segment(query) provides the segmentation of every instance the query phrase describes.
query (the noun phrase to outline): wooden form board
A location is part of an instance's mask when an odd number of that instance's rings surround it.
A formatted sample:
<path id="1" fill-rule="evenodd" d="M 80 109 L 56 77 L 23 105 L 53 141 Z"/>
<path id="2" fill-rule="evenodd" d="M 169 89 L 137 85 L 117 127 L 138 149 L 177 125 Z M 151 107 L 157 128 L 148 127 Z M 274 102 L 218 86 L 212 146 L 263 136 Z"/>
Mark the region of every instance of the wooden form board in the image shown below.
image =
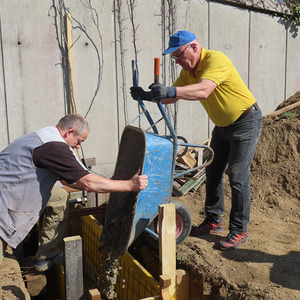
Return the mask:
<path id="1" fill-rule="evenodd" d="M 160 274 L 167 276 L 170 278 L 169 294 L 174 297 L 176 293 L 176 214 L 175 205 L 171 203 L 159 205 L 159 252 L 160 270 Z"/>
<path id="2" fill-rule="evenodd" d="M 101 295 L 98 289 L 92 289 L 90 290 L 89 291 L 89 299 L 87 300 L 101 300 Z"/>
<path id="3" fill-rule="evenodd" d="M 188 300 L 190 299 L 189 294 L 189 275 L 187 271 L 185 270 L 179 269 L 177 270 L 176 271 L 176 300 Z"/>

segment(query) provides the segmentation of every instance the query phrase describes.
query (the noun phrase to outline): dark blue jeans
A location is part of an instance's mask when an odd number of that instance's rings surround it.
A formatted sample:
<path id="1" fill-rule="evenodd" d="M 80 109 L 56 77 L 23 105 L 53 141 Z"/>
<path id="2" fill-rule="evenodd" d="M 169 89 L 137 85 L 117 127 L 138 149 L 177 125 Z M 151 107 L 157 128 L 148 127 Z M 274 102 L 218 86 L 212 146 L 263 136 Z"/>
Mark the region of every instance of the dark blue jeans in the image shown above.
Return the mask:
<path id="1" fill-rule="evenodd" d="M 239 233 L 246 232 L 250 216 L 250 188 L 249 184 L 250 178 L 250 168 L 257 145 L 262 127 L 262 114 L 260 109 L 256 108 L 249 115 L 227 127 L 215 127 L 212 133 L 211 146 L 214 151 L 215 156 L 212 164 L 207 167 L 206 172 L 206 197 L 205 206 L 206 218 L 213 222 L 222 223 L 223 219 L 222 216 L 224 209 L 224 174 L 227 167 L 226 172 L 229 176 L 231 191 L 231 209 L 229 227 L 230 233 Z"/>

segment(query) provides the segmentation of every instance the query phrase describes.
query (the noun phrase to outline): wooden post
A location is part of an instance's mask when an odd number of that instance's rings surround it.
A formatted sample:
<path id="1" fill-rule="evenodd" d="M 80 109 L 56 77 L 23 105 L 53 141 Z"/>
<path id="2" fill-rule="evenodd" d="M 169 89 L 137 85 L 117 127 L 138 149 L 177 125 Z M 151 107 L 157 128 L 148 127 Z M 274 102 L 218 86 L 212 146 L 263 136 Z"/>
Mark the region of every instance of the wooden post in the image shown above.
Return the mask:
<path id="1" fill-rule="evenodd" d="M 179 269 L 177 270 L 176 271 L 176 300 L 189 300 L 189 275 L 187 271 L 185 270 Z"/>
<path id="2" fill-rule="evenodd" d="M 80 236 L 73 236 L 71 237 L 63 238 L 64 242 L 65 270 L 65 296 L 66 300 L 73 300 L 82 299 L 84 294 L 83 281 L 83 272 L 82 249 L 82 240 Z"/>
<path id="3" fill-rule="evenodd" d="M 101 295 L 98 289 L 91 289 L 93 290 L 89 290 L 89 300 L 101 300 Z"/>
<path id="4" fill-rule="evenodd" d="M 160 275 L 159 281 L 160 285 L 160 300 L 170 300 L 170 293 L 169 288 L 171 284 L 171 280 L 169 276 L 167 275 Z"/>
<path id="5" fill-rule="evenodd" d="M 168 289 L 171 296 L 175 297 L 176 291 L 176 218 L 176 214 L 175 205 L 171 203 L 167 204 L 159 205 L 159 252 L 160 270 L 160 274 L 164 275 L 169 277 L 170 281 L 170 285 Z"/>
<path id="6" fill-rule="evenodd" d="M 69 87 L 69 97 L 70 113 L 76 113 L 75 101 L 74 92 L 74 76 L 73 49 L 72 28 L 72 17 L 70 13 L 67 13 L 65 17 L 66 27 L 66 39 L 67 47 L 68 53 L 67 51 L 68 64 L 68 68 L 69 84 L 68 89 Z"/>

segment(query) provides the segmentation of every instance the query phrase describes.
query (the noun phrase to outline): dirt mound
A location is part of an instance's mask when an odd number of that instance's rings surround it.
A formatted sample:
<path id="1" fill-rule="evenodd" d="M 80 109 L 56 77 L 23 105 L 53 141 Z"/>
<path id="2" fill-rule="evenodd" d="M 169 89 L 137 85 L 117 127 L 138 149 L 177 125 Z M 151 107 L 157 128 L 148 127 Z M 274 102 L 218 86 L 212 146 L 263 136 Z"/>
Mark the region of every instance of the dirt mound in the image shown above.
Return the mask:
<path id="1" fill-rule="evenodd" d="M 300 164 L 300 105 L 293 109 L 284 113 L 272 117 L 272 114 L 264 118 L 263 128 L 252 166 L 252 178 L 251 183 L 252 191 L 255 195 L 253 202 L 263 207 L 267 204 L 277 209 L 282 210 L 286 208 L 286 198 L 294 198 L 300 200 L 300 186 L 299 182 Z M 296 94 L 280 104 L 276 110 L 278 110 L 300 101 L 300 92 L 297 92 Z M 299 210 L 293 211 L 290 214 L 298 214 Z"/>
<path id="2" fill-rule="evenodd" d="M 300 240 L 299 236 L 300 226 L 300 186 L 299 182 L 300 166 L 300 105 L 283 113 L 279 113 L 281 109 L 300 101 L 300 91 L 296 94 L 280 104 L 276 110 L 279 112 L 265 116 L 262 132 L 252 166 L 251 181 L 251 193 L 252 197 L 251 216 L 249 227 L 250 240 L 235 251 L 227 252 L 221 252 L 212 248 L 222 238 L 217 235 L 212 235 L 203 239 L 190 237 L 183 244 L 178 246 L 177 253 L 179 266 L 188 270 L 193 278 L 194 285 L 191 289 L 191 299 L 300 299 Z M 186 196 L 179 199 L 192 210 L 193 224 L 197 225 L 204 220 L 204 209 L 205 189 L 203 185 L 198 192 Z M 224 222 L 225 229 L 228 224 L 230 206 L 230 191 L 227 177 Z M 224 230 L 223 237 L 228 233 Z"/>

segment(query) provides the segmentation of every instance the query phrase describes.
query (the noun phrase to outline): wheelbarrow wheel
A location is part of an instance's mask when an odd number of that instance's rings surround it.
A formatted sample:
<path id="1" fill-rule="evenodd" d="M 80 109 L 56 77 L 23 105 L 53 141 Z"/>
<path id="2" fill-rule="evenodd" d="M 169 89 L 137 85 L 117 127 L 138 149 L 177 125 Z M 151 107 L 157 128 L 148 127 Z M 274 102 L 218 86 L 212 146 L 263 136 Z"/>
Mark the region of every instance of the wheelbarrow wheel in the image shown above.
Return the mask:
<path id="1" fill-rule="evenodd" d="M 176 244 L 178 245 L 182 243 L 189 235 L 191 230 L 192 224 L 191 215 L 187 207 L 180 202 L 176 200 L 172 199 L 171 202 L 175 205 L 176 213 Z M 149 229 L 158 234 L 159 234 L 159 230 L 158 215 L 148 226 Z M 158 240 L 154 238 L 149 234 L 146 234 L 147 240 L 149 244 L 157 248 L 158 248 Z"/>

